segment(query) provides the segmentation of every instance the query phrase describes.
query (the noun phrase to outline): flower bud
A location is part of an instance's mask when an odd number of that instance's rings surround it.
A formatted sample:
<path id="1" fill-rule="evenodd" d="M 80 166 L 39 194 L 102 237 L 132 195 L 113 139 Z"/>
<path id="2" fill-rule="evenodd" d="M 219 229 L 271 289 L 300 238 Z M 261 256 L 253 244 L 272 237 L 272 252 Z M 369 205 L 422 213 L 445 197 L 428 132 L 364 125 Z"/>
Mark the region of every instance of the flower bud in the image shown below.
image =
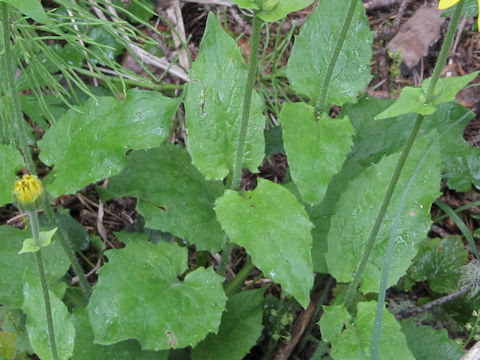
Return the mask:
<path id="1" fill-rule="evenodd" d="M 18 204 L 22 208 L 32 208 L 44 194 L 44 190 L 41 182 L 36 176 L 28 174 L 24 174 L 23 177 L 15 182 L 14 188 L 13 192 Z"/>

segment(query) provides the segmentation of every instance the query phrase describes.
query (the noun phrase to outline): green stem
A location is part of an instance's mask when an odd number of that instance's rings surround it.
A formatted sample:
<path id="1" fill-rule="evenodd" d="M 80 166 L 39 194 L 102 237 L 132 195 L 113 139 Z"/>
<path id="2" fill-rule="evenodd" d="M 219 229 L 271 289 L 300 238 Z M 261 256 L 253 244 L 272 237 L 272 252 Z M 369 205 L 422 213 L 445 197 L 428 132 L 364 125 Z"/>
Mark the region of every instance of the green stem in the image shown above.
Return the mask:
<path id="1" fill-rule="evenodd" d="M 374 323 L 374 329 L 371 350 L 371 360 L 378 360 L 379 356 L 379 349 L 382 326 L 384 303 L 385 300 L 390 259 L 393 252 L 393 245 L 395 236 L 399 221 L 400 213 L 400 208 L 393 225 L 385 258 L 385 262 L 383 267 L 376 315 Z M 456 7 L 438 58 L 432 75 L 431 80 L 426 92 L 426 103 L 430 103 L 442 69 L 444 65 L 453 40 L 453 37 L 459 20 L 461 16 L 461 10 L 465 1 L 462 0 Z M 416 129 L 415 125 L 411 135 L 416 136 L 420 128 Z M 418 116 L 416 124 L 420 120 L 420 126 L 424 116 Z M 406 195 L 405 193 L 401 203 L 404 203 Z M 405 153 L 411 150 L 406 150 L 408 146 L 404 150 Z M 478 257 L 478 250 L 476 253 Z M 415 128 L 416 132 L 414 133 Z"/>
<path id="2" fill-rule="evenodd" d="M 227 296 L 230 296 L 236 293 L 238 288 L 240 287 L 247 278 L 250 273 L 255 267 L 255 265 L 249 260 L 243 267 L 240 271 L 225 287 L 225 292 Z"/>
<path id="3" fill-rule="evenodd" d="M 328 90 L 330 83 L 341 49 L 343 45 L 354 14 L 354 12 L 358 2 L 358 0 L 351 0 L 342 29 L 335 47 L 325 74 L 325 78 L 323 82 L 321 90 L 315 108 L 316 116 L 319 117 L 324 110 L 326 105 L 327 97 Z"/>
<path id="4" fill-rule="evenodd" d="M 376 237 L 380 228 L 397 183 L 411 149 L 422 124 L 424 116 L 418 115 L 405 146 L 401 154 L 398 162 L 387 189 L 387 191 L 376 219 L 369 238 L 366 245 L 364 252 L 356 270 L 353 281 L 350 283 L 345 297 L 344 304 L 347 309 L 351 310 L 355 293 L 375 243 Z M 430 102 L 440 75 L 450 48 L 463 5 L 463 0 L 457 6 L 449 27 L 428 88 L 426 92 L 426 103 Z"/>
<path id="5" fill-rule="evenodd" d="M 27 142 L 27 136 L 25 124 L 21 110 L 20 102 L 17 90 L 15 85 L 13 69 L 14 69 L 13 53 L 11 47 L 10 38 L 9 15 L 9 5 L 1 0 L 0 3 L 0 21 L 2 22 L 3 46 L 3 58 L 2 67 L 4 70 L 4 79 L 7 92 L 6 96 L 11 98 L 9 99 L 13 104 L 13 112 L 14 128 L 19 146 L 22 150 L 25 162 L 28 169 L 31 174 L 35 174 L 35 170 L 34 163 L 29 150 Z"/>
<path id="6" fill-rule="evenodd" d="M 7 87 L 8 96 L 10 97 L 13 104 L 13 114 L 15 133 L 19 143 L 19 146 L 22 150 L 25 162 L 30 174 L 36 174 L 36 171 L 30 150 L 27 143 L 27 134 L 24 120 L 23 119 L 19 97 L 15 86 L 13 70 L 13 54 L 10 42 L 10 35 L 8 5 L 4 2 L 0 2 L 0 8 L 2 27 L 4 56 L 3 57 L 3 65 L 5 76 L 5 83 Z M 86 279 L 77 259 L 75 258 L 67 244 L 70 242 L 64 229 L 58 224 L 62 234 L 61 241 L 62 246 L 76 274 L 79 278 L 84 293 L 89 296 L 91 292 L 91 288 Z M 52 210 L 47 202 L 45 202 L 45 210 L 48 217 L 52 223 L 57 223 Z M 37 226 L 35 230 L 39 234 L 38 221 L 32 221 L 32 227 Z"/>
<path id="7" fill-rule="evenodd" d="M 45 310 L 46 313 L 47 327 L 50 347 L 53 360 L 59 360 L 58 356 L 56 343 L 54 329 L 53 321 L 50 298 L 47 284 L 43 260 L 41 252 L 41 248 L 40 250 L 35 252 L 35 258 L 37 266 L 37 270 L 40 281 L 43 294 Z M 29 215 L 32 233 L 33 238 L 36 243 L 40 243 L 40 238 L 38 216 L 36 211 L 29 211 L 28 214 Z"/>
<path id="8" fill-rule="evenodd" d="M 65 253 L 69 260 L 74 272 L 78 276 L 81 288 L 83 292 L 87 299 L 90 297 L 92 290 L 90 285 L 87 280 L 83 271 L 74 253 L 71 249 L 74 249 L 73 245 L 68 236 L 68 234 L 56 217 L 47 200 L 46 199 L 44 208 L 48 219 L 50 223 L 57 225 L 62 235 L 59 237 L 60 243 Z"/>
<path id="9" fill-rule="evenodd" d="M 401 154 L 395 169 L 388 186 L 385 196 L 369 237 L 360 261 L 355 272 L 354 279 L 349 285 L 345 296 L 344 303 L 345 307 L 349 310 L 351 310 L 356 290 L 362 275 L 374 246 L 375 242 L 377 236 L 384 218 L 397 183 L 406 161 L 422 123 L 424 118 L 422 115 L 418 115 L 405 146 Z"/>
<path id="10" fill-rule="evenodd" d="M 255 13 L 253 20 L 253 29 L 251 43 L 250 63 L 249 63 L 247 80 L 244 93 L 242 114 L 238 139 L 236 147 L 235 155 L 232 174 L 232 189 L 237 190 L 240 186 L 241 182 L 244 154 L 245 142 L 250 114 L 251 100 L 255 78 L 257 71 L 261 25 L 262 25 L 262 21 Z"/>

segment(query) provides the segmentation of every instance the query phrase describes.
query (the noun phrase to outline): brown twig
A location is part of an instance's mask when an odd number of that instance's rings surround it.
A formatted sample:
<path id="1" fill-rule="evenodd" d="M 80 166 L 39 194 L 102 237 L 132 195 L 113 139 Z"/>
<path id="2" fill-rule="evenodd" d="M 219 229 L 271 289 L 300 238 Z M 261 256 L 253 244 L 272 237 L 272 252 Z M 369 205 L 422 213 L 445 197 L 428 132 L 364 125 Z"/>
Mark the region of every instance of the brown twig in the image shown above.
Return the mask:
<path id="1" fill-rule="evenodd" d="M 184 70 L 180 67 L 167 61 L 165 58 L 160 58 L 153 55 L 136 45 L 132 41 L 127 35 L 123 34 L 121 36 L 126 40 L 126 44 L 131 51 L 145 64 L 154 66 L 163 70 L 177 77 L 186 82 L 188 82 L 188 76 Z M 96 16 L 103 20 L 107 20 L 107 19 L 101 10 L 99 4 L 94 0 L 89 0 L 89 2 L 92 6 L 94 13 L 95 11 Z M 114 7 L 107 5 L 106 8 L 111 14 L 112 21 L 119 23 L 120 22 L 118 14 Z M 107 4 L 111 4 L 111 0 L 105 0 Z M 118 35 L 118 31 L 112 30 L 114 32 Z"/>
<path id="2" fill-rule="evenodd" d="M 298 315 L 292 326 L 291 336 L 288 343 L 280 343 L 280 344 L 273 358 L 275 360 L 287 360 L 301 338 L 305 330 L 310 322 L 312 317 L 315 313 L 317 306 L 320 306 L 319 302 L 322 298 L 323 292 L 326 290 L 323 288 L 314 293 L 311 298 L 309 306 Z"/>
<path id="3" fill-rule="evenodd" d="M 433 310 L 435 308 L 462 296 L 466 294 L 472 290 L 475 284 L 471 284 L 466 286 L 451 294 L 442 297 L 432 301 L 424 305 L 419 307 L 415 307 L 401 312 L 396 316 L 398 320 L 404 319 L 409 317 L 418 315 L 424 312 Z"/>

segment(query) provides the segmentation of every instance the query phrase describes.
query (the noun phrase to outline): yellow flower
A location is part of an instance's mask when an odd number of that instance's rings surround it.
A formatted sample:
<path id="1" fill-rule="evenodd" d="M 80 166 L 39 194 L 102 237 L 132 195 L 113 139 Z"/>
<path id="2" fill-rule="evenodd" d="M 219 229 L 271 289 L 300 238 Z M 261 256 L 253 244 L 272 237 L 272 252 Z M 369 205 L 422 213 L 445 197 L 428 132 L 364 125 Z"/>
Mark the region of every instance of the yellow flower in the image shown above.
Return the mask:
<path id="1" fill-rule="evenodd" d="M 43 195 L 44 191 L 43 187 L 39 179 L 35 176 L 25 174 L 22 178 L 16 181 L 13 192 L 14 192 L 14 195 L 19 203 L 19 205 L 28 206 L 32 205 Z"/>
<path id="2" fill-rule="evenodd" d="M 438 5 L 438 9 L 442 9 L 441 10 L 449 8 L 457 4 L 461 0 L 440 0 Z M 477 27 L 480 32 L 480 13 L 477 19 Z M 479 9 L 480 9 L 480 0 L 477 0 Z"/>

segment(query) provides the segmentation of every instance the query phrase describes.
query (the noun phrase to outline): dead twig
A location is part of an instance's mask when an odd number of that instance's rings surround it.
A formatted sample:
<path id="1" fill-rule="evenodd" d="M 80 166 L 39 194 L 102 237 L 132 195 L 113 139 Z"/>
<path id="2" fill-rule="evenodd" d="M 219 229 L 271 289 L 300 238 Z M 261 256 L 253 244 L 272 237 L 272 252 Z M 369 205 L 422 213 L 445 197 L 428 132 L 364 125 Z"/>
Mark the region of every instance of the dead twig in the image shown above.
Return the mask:
<path id="1" fill-rule="evenodd" d="M 278 348 L 273 358 L 275 360 L 287 360 L 301 338 L 305 330 L 310 322 L 312 317 L 315 313 L 316 308 L 321 305 L 319 303 L 322 298 L 323 292 L 326 290 L 322 288 L 316 292 L 312 295 L 310 303 L 306 310 L 303 310 L 297 317 L 292 326 L 291 336 L 288 343 L 281 343 Z"/>
<path id="2" fill-rule="evenodd" d="M 168 2 L 168 6 L 163 9 L 166 15 L 167 20 L 170 22 L 172 29 L 172 37 L 175 47 L 179 53 L 179 57 L 178 57 L 180 65 L 187 71 L 190 69 L 190 62 L 188 54 L 185 48 L 186 40 L 185 28 L 184 26 L 181 8 L 179 0 L 172 0 Z M 161 7 L 164 3 L 160 0 L 159 4 Z"/>
<path id="3" fill-rule="evenodd" d="M 422 306 L 409 309 L 399 313 L 396 317 L 399 320 L 418 315 L 424 312 L 433 310 L 435 308 L 466 294 L 472 290 L 475 284 L 471 284 L 466 286 L 451 294 L 442 297 L 432 301 Z"/>
<path id="4" fill-rule="evenodd" d="M 131 39 L 127 35 L 123 34 L 121 36 L 126 40 L 126 44 L 129 49 L 145 64 L 154 66 L 163 70 L 177 77 L 186 82 L 189 81 L 187 73 L 179 66 L 169 62 L 164 58 L 160 58 L 156 56 L 149 53 L 137 45 L 133 43 Z M 98 4 L 95 0 L 89 0 L 89 2 L 92 6 L 93 10 L 97 17 L 103 20 L 107 20 L 107 19 L 101 10 Z M 106 9 L 111 13 L 112 17 L 112 21 L 119 23 L 120 22 L 118 14 L 113 6 L 106 5 Z M 111 4 L 111 0 L 106 0 L 106 3 Z M 118 31 L 112 30 L 114 32 L 118 35 Z"/>

